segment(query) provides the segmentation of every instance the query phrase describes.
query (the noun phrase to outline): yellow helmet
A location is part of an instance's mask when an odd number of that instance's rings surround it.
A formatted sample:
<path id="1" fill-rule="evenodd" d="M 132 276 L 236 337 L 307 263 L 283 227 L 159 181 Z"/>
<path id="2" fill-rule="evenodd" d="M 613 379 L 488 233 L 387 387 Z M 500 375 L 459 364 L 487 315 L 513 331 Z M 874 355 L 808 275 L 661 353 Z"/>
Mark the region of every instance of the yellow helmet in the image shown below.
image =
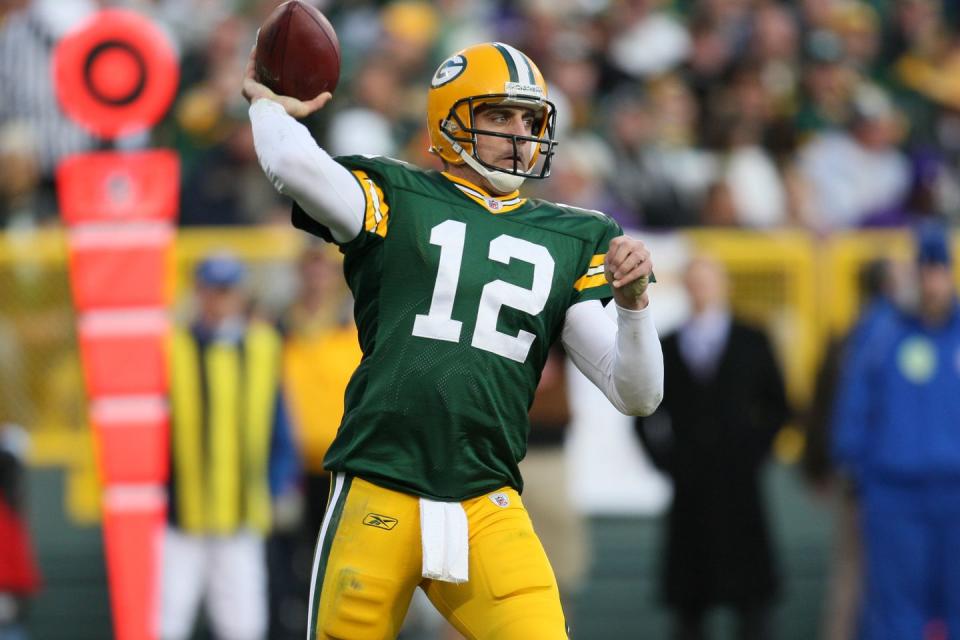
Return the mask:
<path id="1" fill-rule="evenodd" d="M 556 111 L 554 104 L 547 100 L 547 86 L 539 69 L 526 55 L 510 45 L 495 42 L 475 45 L 462 50 L 445 60 L 434 73 L 429 90 L 427 114 L 431 151 L 450 164 L 468 164 L 500 190 L 507 192 L 517 189 L 524 178 L 543 178 L 548 177 L 556 143 L 555 136 Z M 475 128 L 474 109 L 481 104 L 499 104 L 532 108 L 536 115 L 531 136 L 507 134 Z M 511 171 L 482 161 L 476 154 L 477 134 L 513 138 L 515 162 Z M 516 144 L 521 141 L 533 142 L 533 152 L 527 166 L 518 166 L 519 153 Z"/>

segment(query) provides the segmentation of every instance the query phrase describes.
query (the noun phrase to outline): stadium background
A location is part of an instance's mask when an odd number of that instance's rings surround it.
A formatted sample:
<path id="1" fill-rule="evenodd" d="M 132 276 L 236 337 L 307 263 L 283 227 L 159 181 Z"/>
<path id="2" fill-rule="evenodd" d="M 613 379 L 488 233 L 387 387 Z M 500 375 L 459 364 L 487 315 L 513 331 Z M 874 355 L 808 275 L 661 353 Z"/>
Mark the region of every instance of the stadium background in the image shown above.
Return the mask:
<path id="1" fill-rule="evenodd" d="M 685 258 L 705 249 L 731 269 L 734 309 L 768 328 L 775 341 L 796 410 L 805 409 L 826 340 L 846 329 L 858 310 L 857 271 L 873 256 L 906 258 L 910 247 L 904 230 L 863 230 L 873 226 L 900 226 L 929 215 L 954 220 L 960 208 L 955 110 L 960 94 L 950 81 L 957 4 L 932 0 L 855 2 L 823 0 L 795 3 L 732 0 L 507 2 L 446 0 L 435 3 L 320 3 L 338 28 L 344 52 L 343 84 L 333 107 L 310 123 L 317 136 L 333 151 L 385 152 L 429 165 L 422 123 L 426 77 L 444 54 L 470 42 L 499 37 L 529 52 L 545 71 L 565 115 L 556 177 L 534 188 L 547 198 L 608 210 L 653 247 L 659 282 L 653 292 L 661 332 L 676 324 L 686 312 L 678 278 Z M 59 154 L 16 108 L 13 83 L 4 83 L 0 111 L 0 157 L 5 168 L 0 210 L 0 419 L 26 425 L 32 436 L 29 515 L 46 583 L 29 616 L 34 638 L 107 638 L 110 624 L 98 520 L 99 500 L 94 447 L 89 433 L 67 276 L 64 236 L 58 228 L 47 157 Z M 181 55 L 182 79 L 176 104 L 151 137 L 122 141 L 122 145 L 176 148 L 184 165 L 180 234 L 169 274 L 182 308 L 194 263 L 209 250 L 230 248 L 252 266 L 254 292 L 266 313 L 277 313 L 293 294 L 293 262 L 305 239 L 285 226 L 286 209 L 258 170 L 237 85 L 255 27 L 276 2 L 209 0 L 120 2 L 151 14 L 172 36 Z M 594 484 L 579 499 L 593 532 L 593 564 L 573 614 L 580 638 L 664 637 L 666 618 L 655 597 L 657 541 L 664 496 L 642 495 L 660 487 L 636 449 L 638 494 Z M 785 584 L 776 619 L 779 638 L 816 638 L 829 558 L 830 505 L 804 484 L 795 466 L 805 441 L 798 424 L 789 426 L 777 441 L 777 461 L 766 478 Z M 855 126 L 865 121 L 879 127 L 879 151 L 903 186 L 881 202 L 868 197 L 884 184 L 856 184 L 855 208 L 831 199 L 831 184 L 811 169 L 810 150 L 833 133 L 857 140 Z M 9 51 L 18 14 L 38 5 L 89 8 L 79 0 L 2 1 L 0 51 Z M 41 58 L 19 74 L 45 72 Z M 8 56 L 0 61 L 5 80 L 13 74 Z M 81 139 L 75 151 L 96 146 Z M 630 149 L 620 143 L 633 130 Z"/>

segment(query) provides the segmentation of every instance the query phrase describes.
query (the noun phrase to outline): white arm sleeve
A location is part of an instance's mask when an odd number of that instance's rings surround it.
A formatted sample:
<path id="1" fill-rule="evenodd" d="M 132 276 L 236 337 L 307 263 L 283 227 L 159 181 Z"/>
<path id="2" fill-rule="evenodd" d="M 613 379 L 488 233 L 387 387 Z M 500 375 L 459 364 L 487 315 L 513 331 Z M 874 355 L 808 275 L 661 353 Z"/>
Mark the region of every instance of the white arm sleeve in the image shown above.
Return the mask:
<path id="1" fill-rule="evenodd" d="M 580 371 L 600 389 L 615 407 L 624 414 L 646 416 L 654 412 L 662 399 L 664 378 L 662 349 L 648 306 L 640 311 L 627 310 L 616 305 L 617 320 L 612 319 L 599 300 L 576 303 L 567 310 L 561 341 L 568 355 Z"/>
<path id="2" fill-rule="evenodd" d="M 288 114 L 280 104 L 267 99 L 258 99 L 249 108 L 255 148 L 262 169 L 279 192 L 294 199 L 309 216 L 329 229 L 334 239 L 342 243 L 353 239 L 361 232 L 366 205 L 364 193 L 356 180 L 346 168 L 336 162 L 327 152 L 320 148 L 304 126 Z"/>

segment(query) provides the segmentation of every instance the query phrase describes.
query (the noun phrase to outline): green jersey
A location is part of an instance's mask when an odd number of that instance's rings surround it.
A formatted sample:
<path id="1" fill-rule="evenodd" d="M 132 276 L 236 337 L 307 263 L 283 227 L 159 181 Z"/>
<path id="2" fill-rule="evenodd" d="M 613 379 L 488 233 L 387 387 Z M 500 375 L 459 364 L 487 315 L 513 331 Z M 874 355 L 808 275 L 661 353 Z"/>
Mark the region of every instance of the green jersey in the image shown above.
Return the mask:
<path id="1" fill-rule="evenodd" d="M 356 475 L 385 487 L 438 500 L 464 500 L 508 485 L 522 491 L 518 462 L 524 457 L 529 426 L 527 415 L 551 344 L 560 336 L 568 307 L 581 301 L 611 297 L 602 267 L 609 241 L 623 232 L 614 220 L 600 213 L 519 197 L 517 193 L 494 199 L 460 178 L 385 158 L 350 156 L 336 159 L 355 175 L 366 196 L 365 226 L 357 238 L 341 245 L 346 278 L 355 298 L 355 314 L 363 357 L 346 390 L 344 419 L 323 463 L 327 469 Z M 294 205 L 293 225 L 330 240 L 330 232 Z"/>

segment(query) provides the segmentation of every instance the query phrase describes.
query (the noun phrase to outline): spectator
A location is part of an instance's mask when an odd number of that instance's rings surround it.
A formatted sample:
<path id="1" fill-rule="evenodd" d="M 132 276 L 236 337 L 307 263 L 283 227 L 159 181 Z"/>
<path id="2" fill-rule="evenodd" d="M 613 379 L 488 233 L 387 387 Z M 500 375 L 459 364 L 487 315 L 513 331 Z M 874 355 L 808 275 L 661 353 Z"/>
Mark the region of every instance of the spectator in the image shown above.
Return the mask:
<path id="1" fill-rule="evenodd" d="M 608 18 L 613 32 L 608 51 L 608 55 L 613 66 L 628 76 L 636 78 L 658 75 L 675 69 L 690 53 L 690 36 L 685 26 L 678 20 L 662 9 L 664 1 L 628 0 L 614 3 Z"/>
<path id="2" fill-rule="evenodd" d="M 601 139 L 591 134 L 572 135 L 565 139 L 565 145 L 569 152 L 557 158 L 552 166 L 552 181 L 531 186 L 530 192 L 539 197 L 551 197 L 568 205 L 603 211 L 628 228 L 636 228 L 635 219 L 612 193 L 609 186 L 617 177 L 613 160 L 608 146 Z"/>
<path id="3" fill-rule="evenodd" d="M 244 266 L 229 254 L 214 254 L 202 260 L 195 273 L 197 310 L 191 323 L 175 332 L 172 351 L 171 398 L 172 411 L 169 522 L 164 537 L 159 636 L 164 640 L 189 639 L 200 602 L 205 601 L 213 632 L 222 640 L 262 639 L 267 630 L 267 583 L 264 540 L 272 525 L 271 496 L 290 496 L 296 464 L 285 406 L 280 391 L 281 339 L 270 326 L 245 318 Z"/>
<path id="4" fill-rule="evenodd" d="M 28 437 L 26 431 L 20 426 L 8 423 L 0 425 L 0 542 L 0 634 L 0 640 L 26 640 L 27 636 L 25 626 L 26 608 L 29 598 L 35 595 L 40 585 L 39 570 L 35 562 L 32 546 L 24 511 L 25 492 L 23 475 Z"/>
<path id="5" fill-rule="evenodd" d="M 396 66 L 380 52 L 376 52 L 365 60 L 352 84 L 354 88 L 353 104 L 337 113 L 332 119 L 328 136 L 331 153 L 338 155 L 361 153 L 373 155 L 395 155 L 399 146 L 398 133 L 396 129 L 401 107 L 396 97 L 403 92 L 404 86 Z"/>
<path id="6" fill-rule="evenodd" d="M 960 97 L 956 80 L 960 58 L 955 29 L 950 29 L 951 22 L 944 13 L 944 2 L 925 1 L 896 2 L 883 39 L 884 50 L 884 69 L 896 95 L 899 107 L 903 109 L 911 126 L 910 135 L 912 144 L 936 144 L 940 147 L 955 148 L 950 127 L 940 122 L 944 117 L 956 112 Z"/>
<path id="7" fill-rule="evenodd" d="M 270 589 L 270 640 L 301 639 L 306 632 L 304 611 L 309 605 L 310 562 L 326 506 L 330 487 L 330 474 L 323 468 L 323 458 L 337 431 L 343 412 L 343 396 L 350 375 L 359 362 L 360 354 L 356 329 L 351 317 L 352 301 L 339 278 L 339 261 L 321 244 L 309 244 L 299 256 L 296 297 L 283 314 L 280 324 L 284 339 L 283 382 L 291 413 L 294 439 L 304 470 L 300 507 L 283 526 L 275 528 L 267 547 Z"/>
<path id="8" fill-rule="evenodd" d="M 668 520 L 663 589 L 666 601 L 675 613 L 673 639 L 692 640 L 705 638 L 705 615 L 716 606 L 732 607 L 738 616 L 740 640 L 770 639 L 770 607 L 778 588 L 774 557 L 760 485 L 760 471 L 775 435 L 788 416 L 783 379 L 765 334 L 733 318 L 728 305 L 728 281 L 721 264 L 701 256 L 688 265 L 684 282 L 692 303 L 692 316 L 677 332 L 663 339 L 666 393 L 663 404 L 651 417 L 637 421 L 638 431 L 655 464 L 674 480 L 674 497 Z"/>
<path id="9" fill-rule="evenodd" d="M 807 431 L 802 466 L 806 479 L 819 494 L 836 498 L 836 510 L 832 556 L 823 622 L 823 640 L 848 640 L 855 636 L 856 620 L 859 611 L 862 556 L 858 523 L 859 513 L 855 493 L 849 483 L 836 473 L 829 452 L 833 426 L 832 416 L 839 373 L 845 359 L 842 355 L 869 347 L 872 328 L 896 308 L 899 269 L 888 258 L 880 258 L 866 264 L 860 273 L 861 313 L 858 320 L 842 340 L 830 340 L 824 350 L 824 356 L 817 374 L 813 397 L 805 417 Z"/>
<path id="10" fill-rule="evenodd" d="M 761 69 L 762 82 L 773 101 L 776 113 L 785 115 L 792 111 L 796 102 L 799 80 L 800 29 L 791 10 L 787 5 L 779 3 L 764 3 L 754 11 L 749 55 Z"/>
<path id="11" fill-rule="evenodd" d="M 361 354 L 352 314 L 352 300 L 341 281 L 339 262 L 323 244 L 310 244 L 299 259 L 299 289 L 296 298 L 285 313 L 281 323 L 285 336 L 284 363 L 284 382 L 288 392 L 295 438 L 305 467 L 306 499 L 305 535 L 314 543 L 325 511 L 331 476 L 323 467 L 323 458 L 339 427 L 343 412 L 343 395 L 351 374 L 359 363 Z"/>
<path id="12" fill-rule="evenodd" d="M 760 144 L 758 122 L 735 116 L 727 121 L 719 120 L 725 127 L 719 164 L 722 168 L 720 175 L 729 188 L 738 226 L 753 228 L 772 228 L 784 225 L 787 215 L 786 195 L 778 169 L 770 155 Z"/>
<path id="13" fill-rule="evenodd" d="M 822 230 L 835 230 L 868 225 L 872 217 L 888 218 L 892 211 L 901 211 L 910 185 L 910 168 L 907 158 L 896 146 L 902 133 L 897 112 L 888 95 L 878 87 L 864 84 L 857 91 L 852 104 L 853 112 L 845 131 L 828 131 L 818 134 L 801 150 L 800 167 L 812 184 L 820 217 L 817 226 Z"/>
<path id="14" fill-rule="evenodd" d="M 880 49 L 879 17 L 876 10 L 870 4 L 853 0 L 835 3 L 831 9 L 830 24 L 842 42 L 842 46 L 848 63 L 865 75 L 871 75 Z"/>
<path id="15" fill-rule="evenodd" d="M 714 182 L 708 187 L 700 219 L 701 224 L 708 227 L 732 227 L 737 225 L 737 210 L 731 187 L 727 181 L 719 180 Z"/>
<path id="16" fill-rule="evenodd" d="M 720 22 L 704 10 L 693 15 L 686 26 L 690 32 L 690 53 L 684 67 L 684 72 L 687 83 L 697 97 L 702 112 L 706 113 L 709 94 L 714 88 L 722 84 L 723 77 L 735 60 L 734 42 L 726 36 Z"/>
<path id="17" fill-rule="evenodd" d="M 620 92 L 611 99 L 608 137 L 612 142 L 617 169 L 611 188 L 617 197 L 637 213 L 637 226 L 658 227 L 681 227 L 695 224 L 702 200 L 716 170 L 716 163 L 713 155 L 696 146 L 696 131 L 697 105 L 686 85 L 676 76 L 666 76 L 648 83 L 643 94 Z"/>
<path id="18" fill-rule="evenodd" d="M 431 62 L 430 53 L 437 37 L 440 24 L 440 17 L 434 4 L 425 0 L 401 0 L 385 4 L 380 14 L 382 31 L 378 44 L 386 58 L 392 60 L 400 74 L 409 81 L 429 72 Z"/>
<path id="19" fill-rule="evenodd" d="M 5 167 L 0 177 L 0 227 L 5 227 L 9 229 L 28 228 L 34 224 L 38 204 L 37 197 L 40 180 L 38 161 L 34 150 L 35 146 L 29 126 L 14 121 L 4 125 L 0 122 L 0 166 Z"/>
<path id="20" fill-rule="evenodd" d="M 270 577 L 271 639 L 302 638 L 306 631 L 304 612 L 309 604 L 310 562 L 327 504 L 331 474 L 323 467 L 323 458 L 338 429 L 343 413 L 344 393 L 351 374 L 359 362 L 361 356 L 356 329 L 352 319 L 352 301 L 339 276 L 339 261 L 327 247 L 314 243 L 307 246 L 298 260 L 298 289 L 295 298 L 283 314 L 280 323 L 284 338 L 283 379 L 292 417 L 293 435 L 303 466 L 303 510 L 287 530 L 275 532 L 268 545 Z"/>
<path id="21" fill-rule="evenodd" d="M 223 18 L 213 26 L 204 50 L 191 53 L 182 65 L 185 90 L 176 103 L 168 130 L 163 134 L 177 147 L 184 169 L 181 192 L 179 221 L 183 226 L 246 225 L 268 222 L 285 214 L 285 206 L 260 176 L 249 127 L 243 119 L 235 89 L 235 78 L 249 49 L 248 25 L 237 16 Z"/>
<path id="22" fill-rule="evenodd" d="M 54 46 L 65 32 L 96 10 L 98 3 L 93 0 L 33 0 L 18 9 L 13 9 L 0 25 L 0 85 L 6 88 L 0 95 L 0 128 L 17 127 L 30 146 L 19 153 L 19 167 L 37 167 L 40 180 L 31 210 L 31 222 L 48 221 L 56 216 L 54 173 L 58 162 L 68 154 L 91 150 L 95 143 L 94 138 L 71 120 L 60 109 L 50 71 Z"/>
<path id="23" fill-rule="evenodd" d="M 841 39 L 831 31 L 820 29 L 806 34 L 804 49 L 805 55 L 802 76 L 802 93 L 793 124 L 801 135 L 810 135 L 821 131 L 841 128 L 849 118 L 849 107 L 851 91 L 856 79 L 856 73 L 846 64 Z"/>
<path id="24" fill-rule="evenodd" d="M 547 59 L 550 66 L 544 71 L 550 79 L 550 91 L 562 96 L 568 113 L 562 116 L 558 113 L 560 132 L 566 136 L 568 128 L 577 131 L 582 131 L 596 124 L 597 111 L 594 104 L 601 79 L 601 67 L 595 62 L 598 56 L 590 39 L 590 34 L 583 30 L 566 29 L 551 35 L 551 45 Z"/>
<path id="25" fill-rule="evenodd" d="M 854 483 L 862 507 L 862 533 L 865 549 L 864 596 L 860 635 L 865 640 L 924 638 L 928 625 L 937 620 L 945 622 L 949 638 L 960 637 L 960 470 L 960 394 L 960 315 L 952 273 L 948 234 L 941 228 L 930 222 L 916 231 L 918 307 L 914 310 L 886 313 L 873 324 L 864 340 L 870 348 L 852 349 L 842 370 L 836 408 L 833 450 L 839 464 Z"/>

